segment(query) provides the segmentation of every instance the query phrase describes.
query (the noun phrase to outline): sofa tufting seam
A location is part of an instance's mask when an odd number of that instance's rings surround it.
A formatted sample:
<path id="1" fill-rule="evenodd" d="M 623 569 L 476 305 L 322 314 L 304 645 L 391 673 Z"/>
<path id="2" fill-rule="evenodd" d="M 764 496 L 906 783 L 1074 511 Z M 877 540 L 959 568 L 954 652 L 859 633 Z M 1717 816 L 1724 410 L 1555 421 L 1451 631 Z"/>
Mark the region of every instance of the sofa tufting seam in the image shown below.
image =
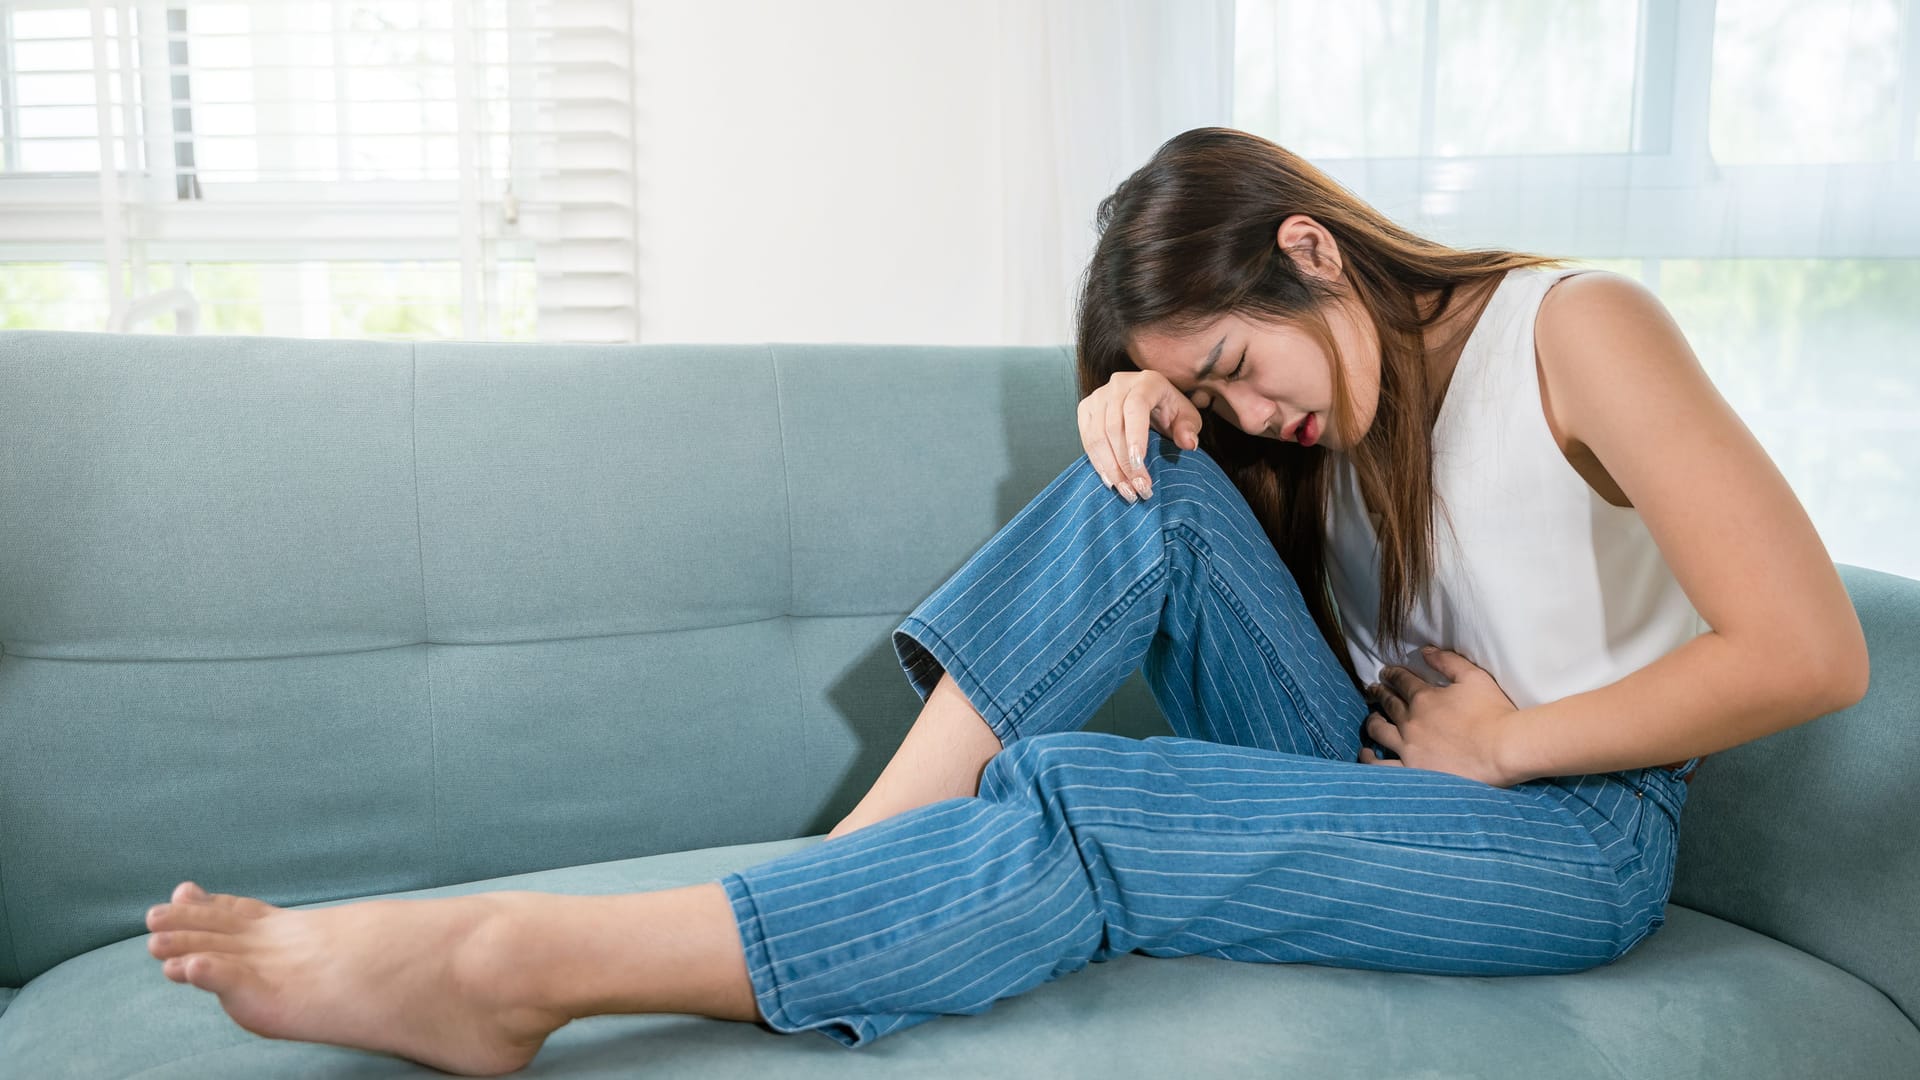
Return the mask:
<path id="1" fill-rule="evenodd" d="M 23 984 L 27 981 L 20 963 L 18 948 L 20 940 L 12 921 L 10 907 L 7 903 L 4 881 L 4 863 L 0 860 L 0 920 L 4 920 L 8 935 L 8 943 L 13 971 Z M 0 837 L 5 835 L 5 820 L 0 818 Z M 5 656 L 4 643 L 0 643 L 0 658 Z"/>
<path id="2" fill-rule="evenodd" d="M 444 858 L 438 801 L 436 716 L 433 701 L 431 670 L 431 639 L 424 559 L 424 536 L 418 452 L 417 419 L 418 387 L 418 344 L 411 345 L 412 389 L 409 418 L 416 517 L 416 533 L 422 613 L 422 628 L 420 642 L 422 646 L 428 711 L 430 794 L 432 851 L 434 860 L 429 879 L 436 885 L 446 880 L 440 871 Z"/>
<path id="3" fill-rule="evenodd" d="M 163 660 L 170 663 L 226 662 L 240 659 L 251 660 L 305 659 L 317 657 L 337 656 L 415 647 L 423 643 L 417 640 L 391 645 L 282 654 L 234 656 L 228 655 L 201 657 L 56 657 L 14 653 L 6 654 L 20 658 L 65 663 L 93 663 L 152 662 Z M 684 632 L 688 630 L 710 630 L 727 629 L 787 618 L 786 612 L 777 615 L 736 620 L 728 622 L 638 630 L 624 630 L 572 635 L 552 635 L 533 638 L 482 641 L 428 642 L 437 645 L 517 645 Z M 899 612 L 890 610 L 815 614 L 804 617 L 819 619 L 861 619 L 899 616 Z"/>
<path id="4" fill-rule="evenodd" d="M 773 378 L 777 427 L 782 468 L 783 490 L 788 530 L 789 576 L 789 597 L 783 613 L 792 616 L 795 598 L 797 594 L 794 580 L 793 511 L 788 453 L 784 427 L 784 411 L 779 378 L 779 364 L 770 342 L 764 346 L 768 355 Z"/>
<path id="5" fill-rule="evenodd" d="M 794 615 L 798 588 L 795 581 L 794 520 L 791 492 L 790 465 L 784 422 L 784 407 L 780 383 L 778 357 L 769 341 L 764 346 L 770 362 L 776 408 L 777 429 L 781 461 L 786 522 L 788 527 L 789 583 L 789 597 L 782 614 L 790 620 Z M 795 714 L 804 726 L 806 717 L 795 631 L 790 622 L 785 626 L 793 674 L 793 695 Z M 803 737 L 803 744 L 810 749 L 816 740 Z M 806 769 L 810 779 L 814 772 L 810 767 Z"/>

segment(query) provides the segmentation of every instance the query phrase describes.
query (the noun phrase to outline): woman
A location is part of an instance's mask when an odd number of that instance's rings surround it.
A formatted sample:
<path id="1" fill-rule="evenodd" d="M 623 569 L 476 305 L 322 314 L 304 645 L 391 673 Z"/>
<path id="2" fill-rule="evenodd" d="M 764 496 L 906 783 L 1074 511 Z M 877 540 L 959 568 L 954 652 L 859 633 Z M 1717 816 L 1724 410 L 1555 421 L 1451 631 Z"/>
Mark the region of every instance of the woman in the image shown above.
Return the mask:
<path id="1" fill-rule="evenodd" d="M 509 892 L 292 911 L 183 884 L 147 918 L 166 977 L 214 992 L 235 1021 L 258 1034 L 373 1048 L 472 1076 L 517 1070 L 569 1019 L 606 1012 L 690 1012 L 824 1034 L 852 1047 L 943 1014 L 964 1014 L 1123 952 L 1481 975 L 1574 972 L 1616 960 L 1663 923 L 1686 780 L 1701 757 L 1857 702 L 1868 678 L 1865 639 L 1833 564 L 1788 486 L 1706 377 L 1657 299 L 1630 280 L 1513 252 L 1451 249 L 1404 232 L 1284 148 L 1232 129 L 1202 128 L 1175 137 L 1099 206 L 1100 238 L 1078 302 L 1079 427 L 1087 450 L 901 624 L 893 644 L 925 708 L 873 790 L 825 842 L 699 886 L 609 897 Z M 1140 740 L 1079 730 L 1126 676 L 1141 666 L 1176 736 Z"/>

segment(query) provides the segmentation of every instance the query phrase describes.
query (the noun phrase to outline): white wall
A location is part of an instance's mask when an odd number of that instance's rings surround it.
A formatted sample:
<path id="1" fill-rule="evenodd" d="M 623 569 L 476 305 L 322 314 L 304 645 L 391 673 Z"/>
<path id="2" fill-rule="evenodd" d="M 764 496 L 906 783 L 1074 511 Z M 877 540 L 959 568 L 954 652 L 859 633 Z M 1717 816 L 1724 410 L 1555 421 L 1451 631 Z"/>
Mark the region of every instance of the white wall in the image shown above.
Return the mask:
<path id="1" fill-rule="evenodd" d="M 1000 197 L 996 4 L 887 0 L 636 0 L 641 341 L 792 341 L 972 344 L 1002 342 L 1003 216 Z"/>

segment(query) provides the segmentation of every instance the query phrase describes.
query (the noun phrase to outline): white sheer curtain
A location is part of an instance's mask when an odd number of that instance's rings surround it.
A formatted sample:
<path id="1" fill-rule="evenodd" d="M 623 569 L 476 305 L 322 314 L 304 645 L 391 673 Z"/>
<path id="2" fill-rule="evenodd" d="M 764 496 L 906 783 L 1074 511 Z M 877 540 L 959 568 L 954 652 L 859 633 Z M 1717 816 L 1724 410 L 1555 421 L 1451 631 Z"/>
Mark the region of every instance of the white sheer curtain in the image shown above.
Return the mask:
<path id="1" fill-rule="evenodd" d="M 1015 343 L 1058 343 L 1073 340 L 1071 299 L 1095 241 L 1094 218 L 1098 203 L 1169 138 L 1190 128 L 1229 124 L 1233 101 L 1234 0 L 1139 0 L 1118 4 L 1103 0 L 996 0 L 1000 48 L 1000 128 L 1006 257 L 1002 281 L 1004 335 Z"/>
<path id="2" fill-rule="evenodd" d="M 1070 341 L 1070 294 L 1091 245 L 1094 205 L 1168 135 L 1213 122 L 1255 132 L 1303 154 L 1408 228 L 1458 246 L 1498 245 L 1561 255 L 1637 277 L 1663 297 L 1711 375 L 1795 489 L 1836 560 L 1920 578 L 1920 236 L 1920 163 L 1916 163 L 1916 112 L 1920 110 L 1920 0 L 1388 0 L 1332 5 L 1311 0 L 1114 4 L 1052 0 L 1003 6 L 1007 336 L 1014 341 Z M 1229 22 L 1232 56 L 1221 56 Z"/>
<path id="3" fill-rule="evenodd" d="M 1920 106 L 1920 0 L 1557 0 L 1390 0 L 1336 5 L 1287 0 L 1240 0 L 1236 5 L 1234 123 L 1304 154 L 1404 225 L 1451 244 L 1508 246 L 1565 255 L 1639 278 L 1662 296 L 1720 389 L 1780 466 L 1837 560 L 1920 578 L 1920 208 L 1915 122 Z"/>

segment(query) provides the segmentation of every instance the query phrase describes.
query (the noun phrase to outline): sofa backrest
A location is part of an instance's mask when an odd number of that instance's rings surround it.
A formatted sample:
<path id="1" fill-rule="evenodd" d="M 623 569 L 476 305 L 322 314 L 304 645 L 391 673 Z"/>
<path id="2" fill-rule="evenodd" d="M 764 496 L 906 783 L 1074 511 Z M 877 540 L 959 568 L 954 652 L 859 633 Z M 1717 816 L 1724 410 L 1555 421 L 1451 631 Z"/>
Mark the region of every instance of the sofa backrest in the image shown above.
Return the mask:
<path id="1" fill-rule="evenodd" d="M 655 853 L 824 833 L 855 804 L 900 743 L 920 704 L 890 650 L 891 628 L 1079 453 L 1069 357 L 1061 347 L 437 344 L 16 331 L 0 333 L 0 987 L 15 986 L 79 952 L 144 932 L 143 913 L 183 879 L 284 905 L 387 892 Z"/>
<path id="2" fill-rule="evenodd" d="M 0 986 L 14 986 L 85 950 L 144 932 L 143 912 L 183 879 L 285 905 L 392 892 L 669 851 L 826 833 L 889 761 L 919 708 L 888 641 L 898 621 L 1080 453 L 1070 350 L 1059 347 L 435 343 L 0 331 Z M 1689 795 L 1674 900 L 1773 935 L 1863 976 L 1915 1016 L 1920 960 L 1907 945 L 1920 903 L 1920 665 L 1920 582 L 1842 565 L 1874 651 L 1873 689 L 1858 707 L 1708 758 Z M 1169 733 L 1137 671 L 1090 727 L 1138 735 Z"/>

